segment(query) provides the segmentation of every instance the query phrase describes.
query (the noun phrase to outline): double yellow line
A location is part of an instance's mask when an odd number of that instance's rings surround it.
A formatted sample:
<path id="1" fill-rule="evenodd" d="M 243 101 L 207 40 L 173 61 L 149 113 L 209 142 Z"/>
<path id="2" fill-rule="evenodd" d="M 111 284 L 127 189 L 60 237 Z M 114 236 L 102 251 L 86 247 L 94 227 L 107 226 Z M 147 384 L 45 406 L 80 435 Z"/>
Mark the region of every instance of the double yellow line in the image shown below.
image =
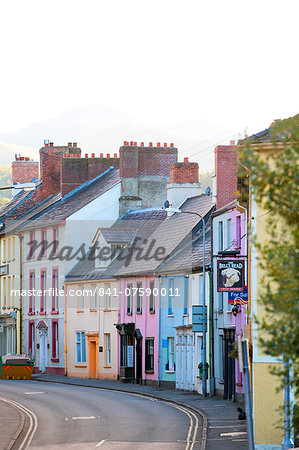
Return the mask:
<path id="1" fill-rule="evenodd" d="M 38 426 L 38 420 L 36 415 L 30 410 L 24 406 L 19 403 L 9 399 L 4 398 L 0 398 L 0 400 L 10 405 L 18 410 L 29 418 L 29 426 L 26 434 L 24 438 L 20 444 L 17 450 L 28 449 Z M 14 437 L 12 445 L 12 447 L 20 435 L 24 428 L 24 423 L 23 426 L 17 431 L 17 435 Z"/>
<path id="2" fill-rule="evenodd" d="M 199 427 L 199 421 L 197 415 L 192 411 L 186 408 L 171 402 L 172 401 L 166 401 L 162 400 L 142 394 L 136 393 L 131 393 L 123 391 L 123 393 L 130 395 L 138 396 L 149 400 L 159 402 L 175 408 L 185 413 L 189 417 L 190 423 L 187 435 L 186 441 L 187 441 L 186 445 L 185 450 L 193 450 L 195 443 L 198 442 L 196 439 Z M 117 392 L 122 392 L 121 390 Z"/>

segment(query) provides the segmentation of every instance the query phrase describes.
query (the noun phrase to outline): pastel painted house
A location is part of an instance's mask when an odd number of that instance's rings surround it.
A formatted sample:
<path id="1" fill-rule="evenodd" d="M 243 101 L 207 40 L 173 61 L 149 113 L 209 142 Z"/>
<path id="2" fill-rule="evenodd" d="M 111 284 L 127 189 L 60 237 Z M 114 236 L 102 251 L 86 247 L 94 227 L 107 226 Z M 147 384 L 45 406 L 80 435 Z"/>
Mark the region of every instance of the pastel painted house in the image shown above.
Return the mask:
<path id="1" fill-rule="evenodd" d="M 86 251 L 96 229 L 96 224 L 102 216 L 101 212 L 105 209 L 105 218 L 112 222 L 118 217 L 118 201 L 120 190 L 119 170 L 111 168 L 94 179 L 84 183 L 63 197 L 59 197 L 56 202 L 29 220 L 19 228 L 24 238 L 23 288 L 27 294 L 23 298 L 23 350 L 34 355 L 35 359 L 35 370 L 43 372 L 65 374 L 64 350 L 65 312 L 63 285 L 65 276 L 70 266 L 77 260 L 75 254 L 83 243 Z M 31 253 L 30 249 L 33 241 L 37 242 L 39 246 L 37 250 Z M 33 289 L 38 290 L 44 294 L 28 295 Z M 82 257 L 82 251 L 77 254 Z M 79 211 L 82 216 L 78 218 Z"/>
<path id="2" fill-rule="evenodd" d="M 203 255 L 202 228 L 200 235 L 195 237 L 178 252 L 163 263 L 158 270 L 160 281 L 161 291 L 167 292 L 166 296 L 161 296 L 160 315 L 160 385 L 172 388 L 187 390 L 194 390 L 202 394 L 202 380 L 199 366 L 202 362 L 202 344 L 203 336 L 202 332 L 193 332 L 192 325 L 192 305 L 202 305 L 203 299 Z M 209 267 L 211 259 L 211 234 L 209 228 L 206 233 L 205 277 L 206 293 L 205 298 L 208 317 L 210 314 L 210 278 Z M 211 370 L 210 345 L 211 330 L 210 321 L 207 321 L 206 348 L 206 360 L 209 364 L 209 369 L 207 375 L 207 390 L 209 393 L 209 381 Z"/>
<path id="3" fill-rule="evenodd" d="M 169 285 L 162 290 L 161 280 L 159 278 L 159 267 L 162 261 L 175 251 L 180 244 L 192 235 L 192 231 L 201 220 L 197 215 L 176 213 L 166 218 L 154 231 L 147 235 L 144 247 L 144 252 L 151 251 L 152 256 L 158 248 L 163 248 L 163 257 L 159 259 L 153 257 L 146 260 L 138 260 L 138 249 L 128 265 L 121 268 L 116 274 L 119 279 L 120 316 L 117 326 L 119 333 L 120 356 L 119 367 L 119 376 L 122 381 L 135 381 L 143 383 L 162 384 L 161 371 L 161 353 L 165 350 L 161 348 L 167 337 L 174 338 L 174 327 L 169 335 L 161 340 L 161 313 L 164 314 L 161 308 L 163 291 L 168 299 Z M 200 195 L 189 198 L 182 204 L 181 210 L 196 211 L 205 216 L 210 212 L 212 202 L 211 197 Z M 164 384 L 174 388 L 173 367 L 168 370 L 169 379 L 164 379 Z M 166 341 L 173 356 L 175 350 L 174 343 Z M 176 322 L 172 322 L 170 327 L 183 323 L 177 314 Z M 144 291 L 144 295 L 138 294 Z M 172 362 L 175 363 L 174 356 Z"/>

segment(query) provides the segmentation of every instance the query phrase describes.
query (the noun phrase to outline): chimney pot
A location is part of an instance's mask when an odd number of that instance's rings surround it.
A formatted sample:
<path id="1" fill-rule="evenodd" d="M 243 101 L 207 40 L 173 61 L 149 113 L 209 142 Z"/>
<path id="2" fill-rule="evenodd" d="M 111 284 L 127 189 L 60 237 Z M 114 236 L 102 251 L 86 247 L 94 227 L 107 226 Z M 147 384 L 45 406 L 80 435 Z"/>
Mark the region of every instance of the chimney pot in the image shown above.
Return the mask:
<path id="1" fill-rule="evenodd" d="M 95 153 L 92 153 L 91 156 L 93 158 L 95 158 Z"/>
<path id="2" fill-rule="evenodd" d="M 153 143 L 151 142 L 149 142 L 149 147 L 153 147 Z"/>
<path id="3" fill-rule="evenodd" d="M 54 145 L 54 143 L 52 142 L 50 142 L 50 147 L 53 147 Z"/>
<path id="4" fill-rule="evenodd" d="M 114 158 L 117 158 L 117 153 L 114 153 Z"/>
<path id="5" fill-rule="evenodd" d="M 184 157 L 184 162 L 189 162 L 189 161 L 188 157 Z"/>
<path id="6" fill-rule="evenodd" d="M 132 141 L 130 141 L 130 145 L 133 146 L 134 144 L 134 142 Z"/>
<path id="7" fill-rule="evenodd" d="M 173 148 L 174 147 L 174 143 L 170 143 L 170 147 Z"/>
<path id="8" fill-rule="evenodd" d="M 77 147 L 77 142 L 73 142 L 73 147 L 77 148 L 75 147 Z"/>
<path id="9" fill-rule="evenodd" d="M 230 145 L 235 145 L 235 140 L 230 140 Z"/>
<path id="10" fill-rule="evenodd" d="M 141 142 L 140 146 L 143 147 L 144 147 L 144 142 Z"/>
<path id="11" fill-rule="evenodd" d="M 160 142 L 157 142 L 157 147 L 161 147 L 161 146 Z"/>
<path id="12" fill-rule="evenodd" d="M 167 147 L 167 143 L 164 143 L 164 147 Z"/>
<path id="13" fill-rule="evenodd" d="M 88 158 L 88 153 L 85 153 L 85 158 Z"/>
<path id="14" fill-rule="evenodd" d="M 68 147 L 72 147 L 72 143 L 70 142 L 68 142 Z"/>
<path id="15" fill-rule="evenodd" d="M 102 154 L 104 153 L 100 153 L 100 158 L 103 158 L 104 155 Z"/>
<path id="16" fill-rule="evenodd" d="M 137 146 L 137 142 L 134 142 L 134 145 Z"/>
<path id="17" fill-rule="evenodd" d="M 110 153 L 107 153 L 107 158 L 110 158 Z"/>

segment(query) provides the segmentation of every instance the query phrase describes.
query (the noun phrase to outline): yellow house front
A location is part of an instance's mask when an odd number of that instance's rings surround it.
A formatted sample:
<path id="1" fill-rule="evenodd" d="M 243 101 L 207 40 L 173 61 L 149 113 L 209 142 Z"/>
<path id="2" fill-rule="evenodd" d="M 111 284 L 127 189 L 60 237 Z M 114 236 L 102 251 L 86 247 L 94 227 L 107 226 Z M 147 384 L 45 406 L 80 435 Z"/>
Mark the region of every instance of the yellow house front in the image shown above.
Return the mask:
<path id="1" fill-rule="evenodd" d="M 21 295 L 22 287 L 22 277 L 20 276 L 22 269 L 22 236 L 15 234 L 3 234 L 0 239 L 1 250 L 0 275 L 1 297 L 0 306 L 1 304 L 0 319 L 0 354 L 4 355 L 10 353 L 21 353 L 22 349 L 21 336 L 22 338 L 22 299 Z"/>
<path id="2" fill-rule="evenodd" d="M 280 449 L 284 438 L 283 419 L 283 391 L 281 388 L 281 378 L 270 373 L 274 365 L 282 364 L 281 359 L 275 358 L 266 354 L 259 341 L 262 331 L 258 323 L 262 321 L 265 316 L 265 310 L 259 299 L 264 286 L 263 278 L 265 273 L 260 266 L 261 252 L 254 244 L 253 237 L 255 237 L 256 244 L 260 244 L 262 248 L 270 237 L 267 231 L 267 220 L 271 218 L 271 213 L 258 203 L 250 188 L 249 192 L 248 209 L 248 230 L 252 230 L 248 235 L 249 244 L 248 249 L 248 289 L 249 307 L 251 312 L 249 324 L 250 324 L 249 334 L 252 345 L 252 399 L 255 445 L 255 449 L 260 450 Z M 263 142 L 260 144 L 253 144 L 256 151 L 260 152 L 260 156 L 268 158 L 273 150 L 272 144 L 268 142 Z M 272 215 L 272 220 L 278 222 L 278 218 Z M 269 130 L 265 130 L 266 135 Z"/>
<path id="3" fill-rule="evenodd" d="M 117 379 L 118 346 L 117 331 L 114 324 L 118 322 L 118 282 L 114 279 L 108 279 L 106 280 L 87 280 L 65 281 L 65 362 L 66 372 L 68 376 L 88 378 L 111 379 Z"/>

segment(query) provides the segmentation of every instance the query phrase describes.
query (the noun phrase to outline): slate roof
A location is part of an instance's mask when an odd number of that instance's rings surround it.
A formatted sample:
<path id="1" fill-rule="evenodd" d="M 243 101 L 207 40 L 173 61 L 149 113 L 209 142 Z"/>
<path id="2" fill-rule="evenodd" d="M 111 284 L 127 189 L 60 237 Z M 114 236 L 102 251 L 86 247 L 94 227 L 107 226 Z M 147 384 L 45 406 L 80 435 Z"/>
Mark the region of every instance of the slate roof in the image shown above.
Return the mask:
<path id="1" fill-rule="evenodd" d="M 152 209 L 143 209 L 130 211 L 117 220 L 110 229 L 108 227 L 100 230 L 106 232 L 113 239 L 119 236 L 122 238 L 131 238 L 129 242 L 132 242 L 133 238 L 142 239 L 146 238 L 166 219 L 167 213 L 164 211 L 156 211 Z M 96 268 L 94 259 L 88 259 L 88 254 L 86 259 L 79 262 L 66 276 L 66 281 L 81 281 L 107 279 L 112 279 L 125 263 L 129 248 L 125 248 L 123 252 L 123 258 L 121 259 L 116 257 L 107 268 Z M 111 242 L 121 243 L 121 241 L 117 241 L 111 240 Z M 123 243 L 125 244 L 129 241 Z"/>
<path id="2" fill-rule="evenodd" d="M 34 190 L 23 189 L 6 205 L 0 210 L 0 220 L 6 224 L 12 221 L 21 216 L 41 203 L 40 196 L 40 192 L 42 187 L 42 183 L 38 182 Z"/>
<path id="3" fill-rule="evenodd" d="M 126 244 L 131 242 L 134 238 L 135 234 L 135 230 L 133 229 L 124 229 L 118 228 L 120 229 L 114 228 L 101 228 L 100 231 L 104 238 L 107 243 L 113 243 Z"/>
<path id="4" fill-rule="evenodd" d="M 178 250 L 163 262 L 156 271 L 157 275 L 162 275 L 182 273 L 192 273 L 192 271 L 203 269 L 203 237 L 202 232 L 191 241 L 189 240 L 182 245 L 179 246 Z M 211 262 L 211 230 L 210 228 L 206 230 L 205 243 L 205 266 L 207 267 Z"/>
<path id="5" fill-rule="evenodd" d="M 192 232 L 199 228 L 201 220 L 198 216 L 193 214 L 175 213 L 164 221 L 150 236 L 146 243 L 142 245 L 144 249 L 143 254 L 145 254 L 148 250 L 150 258 L 140 261 L 136 259 L 136 251 L 130 263 L 127 267 L 123 266 L 116 274 L 118 276 L 128 276 L 152 273 L 157 269 L 163 260 L 167 257 L 181 244 L 184 239 L 188 239 L 189 233 L 191 243 L 192 236 Z M 212 196 L 201 195 L 200 196 L 190 197 L 184 202 L 180 208 L 183 211 L 196 212 L 205 217 L 211 212 L 213 207 L 212 202 Z M 159 253 L 159 258 L 153 256 L 158 248 L 164 248 L 164 253 Z"/>
<path id="6" fill-rule="evenodd" d="M 273 140 L 273 136 L 271 136 L 270 131 L 271 127 L 268 128 L 260 132 L 256 133 L 251 136 L 250 135 L 250 139 L 253 139 L 253 143 L 257 143 L 268 142 L 272 140 Z"/>
<path id="7" fill-rule="evenodd" d="M 119 175 L 119 170 L 112 167 L 92 180 L 87 181 L 80 186 L 61 198 L 53 205 L 36 215 L 20 228 L 23 230 L 34 228 L 41 226 L 59 224 L 64 220 L 100 196 L 119 183 L 120 180 Z"/>
<path id="8" fill-rule="evenodd" d="M 22 214 L 12 221 L 11 222 L 7 222 L 5 223 L 5 227 L 4 229 L 0 231 L 0 235 L 10 234 L 16 231 L 31 218 L 42 211 L 58 201 L 61 197 L 61 196 L 62 195 L 58 194 L 55 196 L 51 196 L 38 204 L 28 211 Z"/>

